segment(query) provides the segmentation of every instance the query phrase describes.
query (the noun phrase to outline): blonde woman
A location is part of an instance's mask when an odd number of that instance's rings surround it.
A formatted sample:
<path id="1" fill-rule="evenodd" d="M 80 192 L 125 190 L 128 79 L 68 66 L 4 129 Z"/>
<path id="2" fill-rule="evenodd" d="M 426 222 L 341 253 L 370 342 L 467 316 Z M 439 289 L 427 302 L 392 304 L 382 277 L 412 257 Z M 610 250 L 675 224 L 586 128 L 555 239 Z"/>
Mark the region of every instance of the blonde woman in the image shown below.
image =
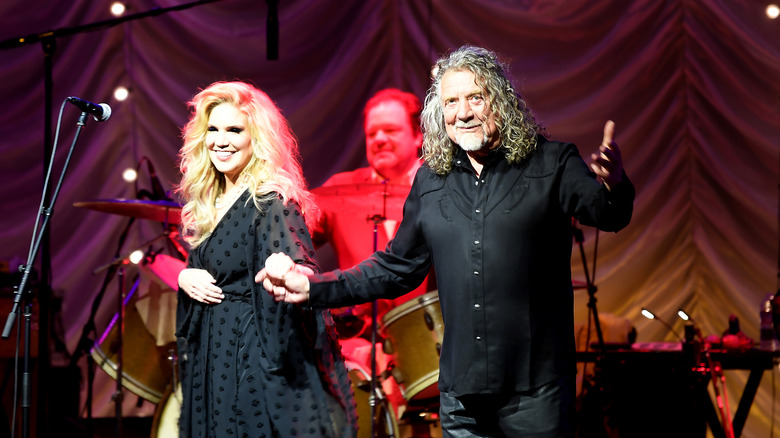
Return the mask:
<path id="1" fill-rule="evenodd" d="M 186 203 L 182 212 L 182 231 L 191 248 L 186 269 L 179 274 L 177 333 L 183 399 L 180 420 L 180 437 L 330 437 L 355 436 L 356 414 L 350 383 L 329 313 L 297 305 L 278 303 L 253 282 L 253 277 L 271 253 L 283 252 L 300 264 L 300 272 L 319 272 L 308 228 L 317 211 L 306 188 L 299 161 L 298 143 L 279 109 L 264 92 L 244 82 L 217 82 L 202 90 L 189 103 L 193 113 L 183 132 L 183 146 L 179 154 L 182 178 L 177 191 Z"/>

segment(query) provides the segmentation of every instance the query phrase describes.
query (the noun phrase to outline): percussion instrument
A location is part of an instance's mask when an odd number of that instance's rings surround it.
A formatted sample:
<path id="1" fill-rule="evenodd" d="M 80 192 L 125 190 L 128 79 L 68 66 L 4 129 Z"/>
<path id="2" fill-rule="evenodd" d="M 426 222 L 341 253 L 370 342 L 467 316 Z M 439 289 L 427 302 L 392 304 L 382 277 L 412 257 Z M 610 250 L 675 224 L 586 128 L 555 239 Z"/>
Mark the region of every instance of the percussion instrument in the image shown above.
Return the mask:
<path id="1" fill-rule="evenodd" d="M 131 199 L 102 199 L 104 200 L 85 201 L 75 202 L 73 205 L 80 208 L 85 208 L 101 212 L 157 221 L 172 225 L 179 225 L 181 222 L 181 215 L 182 205 L 173 201 L 164 201 L 166 200 L 155 201 Z"/>
<path id="2" fill-rule="evenodd" d="M 438 396 L 439 359 L 444 330 L 444 325 L 441 313 L 437 291 L 433 291 L 402 304 L 386 313 L 382 320 L 381 332 L 384 338 L 383 351 L 393 356 L 395 365 L 393 376 L 399 384 L 407 401 L 417 401 L 430 399 Z"/>
<path id="3" fill-rule="evenodd" d="M 357 438 L 371 438 L 371 425 L 370 384 L 370 376 L 357 362 L 345 361 L 348 371 L 357 407 L 358 421 L 358 431 Z M 400 438 L 398 426 L 393 407 L 385 397 L 381 387 L 377 385 L 375 392 L 374 433 L 374 437 L 383 438 Z"/>
<path id="4" fill-rule="evenodd" d="M 122 385 L 131 392 L 153 403 L 159 403 L 174 373 L 176 352 L 175 335 L 175 319 L 176 293 L 172 288 L 180 271 L 184 268 L 184 262 L 169 256 L 158 254 L 154 260 L 143 265 L 140 278 L 136 285 L 127 295 L 124 301 L 124 332 L 122 338 Z M 115 380 L 118 372 L 119 338 L 119 315 L 115 314 L 102 336 L 96 341 L 90 353 L 97 365 Z"/>
<path id="5" fill-rule="evenodd" d="M 178 422 L 181 411 L 182 392 L 180 383 L 177 383 L 175 392 L 170 384 L 156 409 L 153 417 L 151 438 L 170 438 L 179 436 L 179 429 Z"/>

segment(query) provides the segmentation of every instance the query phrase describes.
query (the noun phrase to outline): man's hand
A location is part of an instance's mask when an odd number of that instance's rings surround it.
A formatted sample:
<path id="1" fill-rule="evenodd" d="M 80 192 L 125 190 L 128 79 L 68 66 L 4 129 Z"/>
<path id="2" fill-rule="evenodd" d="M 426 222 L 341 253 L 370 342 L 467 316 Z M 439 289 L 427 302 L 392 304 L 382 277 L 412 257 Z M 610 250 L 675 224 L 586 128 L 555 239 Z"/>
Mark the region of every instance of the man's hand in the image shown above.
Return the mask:
<path id="1" fill-rule="evenodd" d="M 283 301 L 289 303 L 298 303 L 307 302 L 309 295 L 309 284 L 308 275 L 313 274 L 312 269 L 301 265 L 296 265 L 290 257 L 283 253 L 274 253 L 266 259 L 265 266 L 255 277 L 256 283 L 261 283 L 266 291 L 273 295 L 276 301 Z"/>
<path id="2" fill-rule="evenodd" d="M 220 303 L 224 297 L 220 288 L 215 285 L 216 281 L 207 271 L 202 269 L 188 268 L 181 271 L 178 277 L 178 285 L 185 293 L 193 299 L 204 303 L 211 304 Z"/>
<path id="3" fill-rule="evenodd" d="M 610 120 L 605 123 L 602 143 L 599 148 L 598 153 L 591 154 L 591 159 L 590 168 L 595 174 L 603 179 L 606 188 L 610 190 L 622 182 L 623 170 L 622 156 L 617 144 L 614 140 L 615 123 Z"/>

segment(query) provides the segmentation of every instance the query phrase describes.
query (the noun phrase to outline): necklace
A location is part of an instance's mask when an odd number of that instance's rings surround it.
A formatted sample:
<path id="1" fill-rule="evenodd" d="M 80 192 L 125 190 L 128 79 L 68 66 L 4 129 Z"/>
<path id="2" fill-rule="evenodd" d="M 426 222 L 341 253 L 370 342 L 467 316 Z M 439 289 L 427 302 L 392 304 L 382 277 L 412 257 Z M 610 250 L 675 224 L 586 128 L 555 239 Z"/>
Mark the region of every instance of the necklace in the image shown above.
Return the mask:
<path id="1" fill-rule="evenodd" d="M 247 185 L 241 185 L 231 190 L 229 198 L 225 198 L 224 194 L 220 194 L 215 201 L 215 206 L 217 210 L 221 210 L 233 204 L 238 198 L 246 189 Z"/>

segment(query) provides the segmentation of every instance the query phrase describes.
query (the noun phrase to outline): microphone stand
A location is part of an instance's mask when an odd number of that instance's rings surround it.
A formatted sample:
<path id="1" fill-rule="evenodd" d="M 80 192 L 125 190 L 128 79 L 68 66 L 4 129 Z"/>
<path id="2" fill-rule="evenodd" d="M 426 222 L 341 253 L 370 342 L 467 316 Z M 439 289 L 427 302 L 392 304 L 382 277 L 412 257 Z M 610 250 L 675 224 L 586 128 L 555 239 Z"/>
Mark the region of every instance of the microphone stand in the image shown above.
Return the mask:
<path id="1" fill-rule="evenodd" d="M 31 399 L 31 382 L 29 361 L 30 349 L 32 298 L 30 293 L 26 290 L 33 264 L 41 244 L 42 238 L 48 228 L 49 222 L 71 158 L 79 136 L 88 118 L 88 113 L 82 112 L 77 121 L 77 129 L 55 189 L 47 206 L 46 201 L 54 158 L 54 154 L 52 154 L 45 178 L 39 215 L 35 224 L 32 241 L 26 264 L 19 267 L 23 273 L 20 283 L 15 289 L 15 294 L 12 308 L 8 316 L 2 335 L 2 339 L 8 339 L 13 328 L 14 322 L 24 301 L 25 332 L 24 337 L 24 366 L 22 376 L 22 437 L 29 437 L 29 430 Z M 39 230 L 38 227 L 40 216 L 44 216 Z M 16 419 L 11 420 L 15 423 Z"/>

